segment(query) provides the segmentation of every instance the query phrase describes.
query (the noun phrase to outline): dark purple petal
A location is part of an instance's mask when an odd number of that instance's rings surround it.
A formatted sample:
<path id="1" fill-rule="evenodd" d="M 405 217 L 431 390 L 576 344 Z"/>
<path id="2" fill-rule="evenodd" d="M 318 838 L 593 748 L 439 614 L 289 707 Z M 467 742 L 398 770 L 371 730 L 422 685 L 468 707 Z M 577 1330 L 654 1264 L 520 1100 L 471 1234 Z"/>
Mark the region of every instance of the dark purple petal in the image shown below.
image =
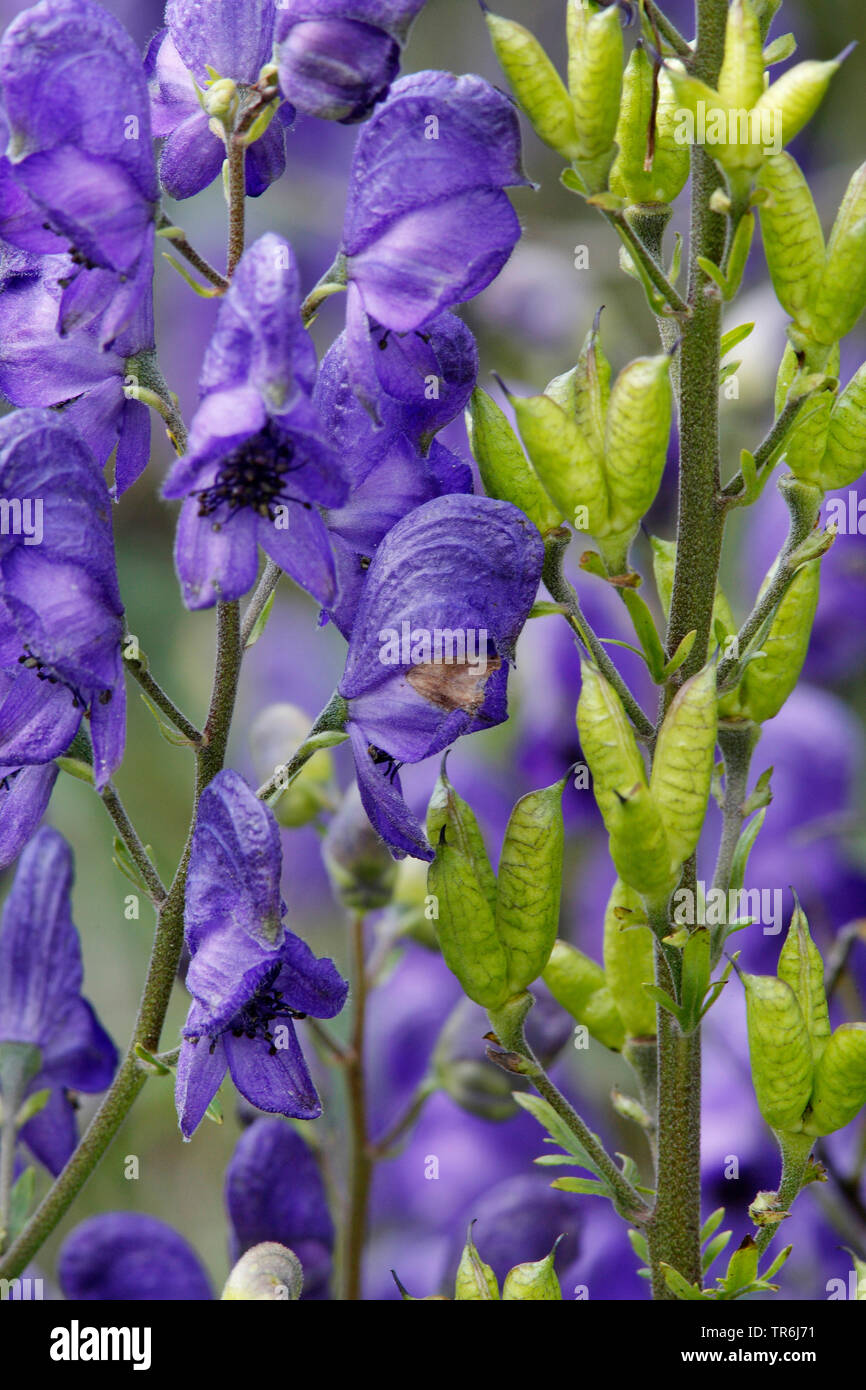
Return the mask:
<path id="1" fill-rule="evenodd" d="M 148 407 L 135 399 L 125 401 L 122 411 L 115 463 L 115 478 L 114 493 L 118 498 L 140 477 L 148 463 L 150 451 L 150 415 Z"/>
<path id="2" fill-rule="evenodd" d="M 265 552 L 284 570 L 324 606 L 329 606 L 334 600 L 336 589 L 335 565 L 327 528 L 319 512 L 307 504 L 292 503 L 286 509 L 287 526 L 281 526 L 282 516 L 273 522 L 263 518 L 258 519 L 258 540 Z"/>
<path id="3" fill-rule="evenodd" d="M 57 1018 L 54 1030 L 43 1046 L 40 1078 L 44 1078 L 44 1084 L 58 1084 L 75 1091 L 100 1092 L 109 1086 L 116 1070 L 118 1055 L 114 1044 L 100 1023 L 91 1005 L 83 998 L 77 996 L 63 1014 Z"/>
<path id="4" fill-rule="evenodd" d="M 308 115 L 346 123 L 362 120 L 384 96 L 399 70 L 400 46 L 381 29 L 346 18 L 295 20 L 278 47 L 279 80 L 281 89 L 296 108 Z"/>
<path id="5" fill-rule="evenodd" d="M 20 671 L 0 705 L 0 758 L 5 766 L 44 764 L 65 752 L 81 723 L 83 708 L 73 705 L 73 697 L 65 686 L 40 682 L 34 672 Z"/>
<path id="6" fill-rule="evenodd" d="M 180 1128 L 184 1139 L 188 1140 L 198 1127 L 223 1080 L 227 1067 L 227 1061 L 222 1039 L 218 1037 L 212 1040 L 197 1031 L 205 1027 L 203 1012 L 194 1002 L 188 1016 L 186 1029 L 199 1039 L 193 1042 L 188 1036 L 182 1040 L 176 1075 L 175 1100 Z"/>
<path id="7" fill-rule="evenodd" d="M 204 1301 L 214 1298 L 209 1279 L 197 1255 L 185 1239 L 165 1223 L 143 1213 L 118 1212 L 96 1215 L 77 1226 L 65 1240 L 58 1256 L 58 1278 L 65 1298 L 74 1301 Z"/>
<path id="8" fill-rule="evenodd" d="M 0 1041 L 26 1042 L 41 1047 L 49 1041 L 71 1002 L 80 992 L 82 973 L 79 939 L 71 918 L 69 897 L 73 873 L 71 852 L 60 833 L 45 826 L 37 832 L 23 852 L 4 908 L 0 930 Z"/>
<path id="9" fill-rule="evenodd" d="M 259 197 L 284 173 L 286 164 L 285 123 L 275 116 L 262 136 L 247 148 L 245 167 L 245 178 L 247 197 Z"/>
<path id="10" fill-rule="evenodd" d="M 58 767 L 53 762 L 42 765 L 25 766 L 18 769 L 11 767 L 0 767 L 0 869 L 6 869 L 17 857 L 41 820 L 50 798 L 58 773 Z"/>
<path id="11" fill-rule="evenodd" d="M 288 931 L 281 952 L 282 968 L 272 987 L 281 993 L 284 1004 L 293 1010 L 319 1018 L 333 1018 L 343 1009 L 348 993 L 348 986 L 330 959 L 316 957 L 308 945 L 292 933 Z"/>
<path id="12" fill-rule="evenodd" d="M 291 1022 L 286 1022 L 281 1040 L 285 1044 L 272 1053 L 270 1044 L 262 1036 L 251 1040 L 244 1035 L 236 1038 L 230 1031 L 223 1034 L 223 1043 L 233 1081 L 239 1092 L 253 1105 L 263 1111 L 299 1119 L 315 1119 L 321 1114 L 322 1108 Z"/>
<path id="13" fill-rule="evenodd" d="M 356 724 L 351 724 L 350 735 L 355 761 L 358 788 L 365 811 L 372 825 L 390 847 L 396 859 L 408 855 L 431 862 L 435 854 L 428 842 L 424 828 L 403 800 L 399 776 L 391 777 L 387 768 L 373 762 L 370 756 L 368 739 Z"/>
<path id="14" fill-rule="evenodd" d="M 255 83 L 262 67 L 271 60 L 275 0 L 209 0 L 206 6 L 199 0 L 169 0 L 164 14 L 175 45 L 186 65 L 201 84 L 207 79 L 206 67 L 213 67 L 220 75 L 244 83 Z"/>
<path id="15" fill-rule="evenodd" d="M 183 504 L 178 522 L 175 545 L 175 561 L 185 605 L 192 610 L 210 607 L 219 601 L 235 598 L 247 592 L 255 581 L 258 567 L 258 556 L 256 540 L 258 518 L 252 513 L 238 512 L 224 525 L 199 516 L 199 501 L 191 496 Z"/>
<path id="16" fill-rule="evenodd" d="M 231 1225 L 230 1261 L 233 1265 L 248 1248 L 269 1240 L 285 1245 L 296 1253 L 304 1268 L 304 1299 L 325 1294 L 335 1236 L 324 1184 L 317 1161 L 299 1133 L 279 1119 L 256 1120 L 240 1137 L 226 1171 L 225 1202 Z"/>
<path id="17" fill-rule="evenodd" d="M 55 1177 L 61 1172 L 77 1145 L 78 1139 L 75 1107 L 62 1087 L 53 1088 L 46 1104 L 20 1131 L 20 1138 L 37 1160 Z M 39 1077 L 37 1086 L 31 1086 L 31 1091 L 43 1088 Z"/>
<path id="18" fill-rule="evenodd" d="M 195 110 L 171 130 L 160 154 L 159 171 L 162 184 L 171 197 L 180 200 L 193 196 L 209 185 L 220 173 L 225 156 L 225 145 L 209 127 L 208 116 L 196 102 Z"/>

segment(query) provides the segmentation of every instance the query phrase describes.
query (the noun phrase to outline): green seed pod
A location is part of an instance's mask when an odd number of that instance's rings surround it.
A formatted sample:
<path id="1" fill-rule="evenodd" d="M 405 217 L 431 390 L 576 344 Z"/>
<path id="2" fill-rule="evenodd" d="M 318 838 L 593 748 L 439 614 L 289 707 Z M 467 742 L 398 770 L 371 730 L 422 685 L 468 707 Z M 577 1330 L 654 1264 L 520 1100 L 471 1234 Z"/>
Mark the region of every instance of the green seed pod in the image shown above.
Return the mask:
<path id="1" fill-rule="evenodd" d="M 776 1131 L 799 1132 L 803 1127 L 803 1115 L 812 1092 L 813 1066 L 808 1029 L 797 999 L 789 984 L 775 977 L 747 975 L 743 979 L 746 989 L 747 1021 L 752 1077 L 759 1109 L 767 1123 Z"/>
<path id="2" fill-rule="evenodd" d="M 713 116 L 724 119 L 727 132 L 727 111 L 722 102 L 718 92 L 700 79 L 686 72 L 682 65 L 676 62 L 668 62 L 667 69 L 673 88 L 682 126 L 679 132 L 681 141 L 684 133 L 688 138 L 683 145 L 687 149 L 693 132 L 696 144 L 702 130 Z M 713 131 L 713 142 L 706 147 L 714 160 L 726 168 L 743 166 L 744 161 L 755 163 L 748 145 L 728 145 L 721 131 Z M 693 122 L 685 124 L 682 113 L 690 113 Z M 760 151 L 756 162 L 760 163 Z"/>
<path id="3" fill-rule="evenodd" d="M 607 415 L 605 445 L 605 468 L 610 504 L 607 528 L 598 535 L 626 532 L 639 522 L 656 497 L 667 457 L 672 415 L 672 392 L 668 356 L 661 355 L 635 359 L 619 374 L 611 392 Z"/>
<path id="4" fill-rule="evenodd" d="M 604 918 L 604 970 L 610 991 L 629 1038 L 654 1038 L 656 1031 L 656 1007 L 644 989 L 644 983 L 654 984 L 654 941 L 651 929 L 646 925 L 632 925 L 644 922 L 645 913 L 639 896 L 618 878 L 609 898 Z"/>
<path id="5" fill-rule="evenodd" d="M 615 151 L 614 142 L 620 104 L 624 56 L 622 31 L 617 5 L 601 8 L 591 0 L 568 0 L 567 21 L 569 90 L 573 102 L 579 151 L 578 159 L 591 192 L 603 186 Z"/>
<path id="6" fill-rule="evenodd" d="M 607 524 L 608 504 L 606 484 L 601 461 L 594 456 L 572 416 L 546 394 L 527 398 L 515 398 L 513 402 L 519 430 L 533 466 L 551 500 L 564 517 L 574 518 L 579 506 L 586 509 L 587 524 L 583 528 L 594 535 L 604 530 Z"/>
<path id="7" fill-rule="evenodd" d="M 824 239 L 820 221 L 807 181 L 795 160 L 785 152 L 766 158 L 761 170 L 760 187 L 767 191 L 768 197 L 758 206 L 766 260 L 776 295 L 783 308 L 797 322 L 810 314 L 814 306 L 816 290 L 824 270 Z"/>
<path id="8" fill-rule="evenodd" d="M 658 75 L 658 93 L 652 163 L 648 171 L 645 167 L 648 148 L 648 131 L 652 116 L 653 68 L 642 43 L 638 42 L 625 69 L 621 109 L 616 130 L 617 155 L 610 172 L 609 185 L 611 191 L 634 204 L 664 204 L 672 202 L 682 190 L 688 177 L 690 160 L 688 145 L 678 142 L 675 137 L 678 102 L 668 73 L 664 69 Z"/>
<path id="9" fill-rule="evenodd" d="M 709 664 L 681 686 L 670 705 L 658 736 L 650 781 L 652 795 L 661 816 L 669 849 L 675 863 L 682 864 L 696 848 L 705 817 L 713 771 L 717 724 L 716 665 Z"/>
<path id="10" fill-rule="evenodd" d="M 582 684 L 577 710 L 577 725 L 582 749 L 592 774 L 594 794 L 606 826 L 610 830 L 611 819 L 619 801 L 618 793 L 625 796 L 638 782 L 646 785 L 646 769 L 635 738 L 617 693 L 595 666 L 585 662 L 582 666 Z"/>
<path id="11" fill-rule="evenodd" d="M 866 303 L 866 162 L 855 171 L 850 181 L 833 226 L 827 247 L 826 260 L 811 316 L 812 332 L 819 342 L 830 344 L 838 341 L 849 333 L 859 318 Z"/>
<path id="12" fill-rule="evenodd" d="M 765 655 L 749 662 L 740 686 L 739 701 L 744 716 L 760 723 L 774 717 L 779 712 L 796 685 L 806 656 L 819 595 L 820 573 L 820 560 L 812 560 L 799 570 L 779 606 L 768 633 L 760 645 Z M 762 592 L 772 576 L 772 570 L 762 586 Z"/>
<path id="13" fill-rule="evenodd" d="M 444 758 L 428 806 L 425 831 L 432 846 L 438 845 L 444 828 L 446 842 L 458 850 L 469 862 L 491 913 L 495 912 L 497 890 L 495 877 L 475 815 L 468 803 L 459 796 L 447 776 Z"/>
<path id="14" fill-rule="evenodd" d="M 823 488 L 824 459 L 828 442 L 832 412 L 836 398 L 835 392 L 829 387 L 804 400 L 786 442 L 784 458 L 789 470 L 803 481 Z M 776 414 L 782 413 L 791 391 L 805 391 L 810 376 L 817 376 L 800 367 L 795 349 L 789 343 L 782 358 L 776 382 Z M 839 369 L 839 349 L 836 345 L 828 350 L 822 349 L 820 355 L 825 356 L 824 371 L 828 377 L 837 377 Z"/>
<path id="15" fill-rule="evenodd" d="M 806 916 L 797 902 L 780 956 L 777 972 L 779 978 L 790 986 L 797 998 L 809 1033 L 813 1060 L 817 1067 L 830 1036 L 831 1030 L 824 984 L 824 966 L 820 953 L 812 940 Z"/>
<path id="16" fill-rule="evenodd" d="M 478 465 L 484 487 L 488 496 L 507 501 L 518 507 L 542 533 L 561 525 L 562 515 L 552 503 L 527 459 L 518 439 L 501 409 L 482 389 L 476 387 L 466 412 L 467 429 L 471 451 Z"/>
<path id="17" fill-rule="evenodd" d="M 544 1260 L 517 1265 L 507 1275 L 503 1286 L 502 1301 L 561 1301 L 562 1297 L 561 1290 L 554 1266 L 555 1247 Z"/>
<path id="18" fill-rule="evenodd" d="M 516 97 L 540 139 L 570 161 L 580 155 L 582 148 L 575 125 L 574 108 L 565 86 L 538 40 L 520 24 L 488 12 L 485 16 L 494 50 Z"/>
<path id="19" fill-rule="evenodd" d="M 511 995 L 524 991 L 544 970 L 556 939 L 559 914 L 564 840 L 562 802 L 565 779 L 550 787 L 529 793 L 520 799 L 512 810 L 505 833 L 498 871 L 495 921 L 497 932 L 508 954 L 508 988 Z"/>
<path id="20" fill-rule="evenodd" d="M 866 363 L 864 363 L 836 400 L 831 413 L 827 436 L 827 444 L 821 467 L 821 485 L 828 491 L 848 486 L 857 480 L 866 468 Z"/>
<path id="21" fill-rule="evenodd" d="M 267 706 L 255 719 L 249 733 L 252 761 L 258 780 L 263 781 L 272 777 L 275 769 L 286 763 L 307 737 L 312 723 L 311 717 L 295 705 L 281 702 Z M 333 757 L 329 750 L 322 749 L 306 762 L 298 776 L 272 806 L 279 824 L 293 828 L 311 823 L 324 811 L 333 811 L 338 804 L 340 795 L 335 781 Z"/>
<path id="22" fill-rule="evenodd" d="M 300 1260 L 289 1248 L 275 1242 L 265 1242 L 249 1248 L 234 1265 L 221 1295 L 221 1301 L 296 1301 L 300 1299 L 303 1285 L 303 1271 Z"/>
<path id="23" fill-rule="evenodd" d="M 604 969 L 568 942 L 557 940 L 543 974 L 544 981 L 559 1004 L 580 1024 L 584 1025 L 592 1036 L 605 1046 L 615 1051 L 621 1051 L 625 1041 L 625 1029 L 610 990 L 606 982 Z"/>
<path id="24" fill-rule="evenodd" d="M 465 1245 L 458 1268 L 455 1284 L 455 1301 L 478 1301 L 499 1300 L 499 1289 L 495 1274 L 491 1267 L 482 1261 L 472 1239 L 472 1226 L 470 1225 Z"/>
<path id="25" fill-rule="evenodd" d="M 808 1133 L 826 1135 L 846 1126 L 866 1104 L 866 1022 L 840 1024 L 829 1040 L 816 1068 L 810 1115 L 806 1126 Z"/>
<path id="26" fill-rule="evenodd" d="M 761 122 L 768 118 L 773 124 L 771 128 L 776 129 L 775 122 L 781 120 L 781 143 L 783 148 L 787 146 L 812 117 L 823 99 L 831 79 L 840 66 L 840 60 L 821 62 L 810 60 L 798 64 L 787 70 L 761 95 L 754 108 Z"/>
<path id="27" fill-rule="evenodd" d="M 667 897 L 676 882 L 679 873 L 666 838 L 664 826 L 658 807 L 646 784 L 637 783 L 624 797 L 617 794 L 609 825 L 611 858 L 620 878 L 648 900 L 657 902 Z"/>
<path id="28" fill-rule="evenodd" d="M 732 0 L 727 17 L 723 60 L 718 83 L 718 91 L 723 105 L 730 109 L 752 109 L 764 91 L 764 69 L 762 36 L 758 16 L 749 0 Z"/>
<path id="29" fill-rule="evenodd" d="M 497 931 L 494 916 L 472 863 L 459 849 L 448 844 L 447 839 L 438 843 L 435 858 L 428 869 L 428 891 L 438 899 L 437 935 L 445 962 L 459 981 L 466 995 L 484 1008 L 496 1008 L 509 998 L 508 975 L 508 953 Z"/>
<path id="30" fill-rule="evenodd" d="M 553 379 L 545 389 L 545 394 L 558 403 L 574 420 L 581 435 L 595 458 L 603 465 L 606 416 L 610 397 L 611 367 L 604 353 L 599 339 L 597 314 L 596 321 L 584 341 L 576 366 L 568 372 Z"/>

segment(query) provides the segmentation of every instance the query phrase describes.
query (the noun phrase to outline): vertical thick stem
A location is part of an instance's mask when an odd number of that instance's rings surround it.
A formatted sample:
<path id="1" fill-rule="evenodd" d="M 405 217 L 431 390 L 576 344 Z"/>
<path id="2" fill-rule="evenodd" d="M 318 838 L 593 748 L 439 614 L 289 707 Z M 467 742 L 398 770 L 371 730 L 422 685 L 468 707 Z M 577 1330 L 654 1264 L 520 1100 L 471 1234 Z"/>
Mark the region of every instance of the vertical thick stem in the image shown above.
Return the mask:
<path id="1" fill-rule="evenodd" d="M 227 276 L 230 279 L 243 253 L 245 238 L 245 167 L 246 147 L 232 135 L 227 143 L 229 224 L 228 229 Z"/>
<path id="2" fill-rule="evenodd" d="M 373 1164 L 368 1144 L 364 1066 L 367 991 L 363 917 L 359 914 L 352 921 L 353 992 L 354 1013 L 351 1056 L 346 1068 L 352 1141 L 352 1151 L 349 1198 L 349 1213 L 344 1265 L 344 1300 L 359 1301 L 362 1295 L 362 1261 L 368 1214 L 368 1207 Z"/>
<path id="3" fill-rule="evenodd" d="M 658 1014 L 659 1062 L 657 1200 L 647 1231 L 653 1279 L 653 1297 L 657 1300 L 673 1300 L 660 1267 L 662 1261 L 676 1268 L 690 1283 L 701 1281 L 700 1248 L 700 1134 L 701 1042 L 699 1029 L 685 1037 L 671 1014 L 659 1007 Z M 656 984 L 673 996 L 674 983 L 661 946 L 656 944 Z"/>
<path id="4" fill-rule="evenodd" d="M 223 766 L 234 708 L 242 658 L 239 602 L 235 601 L 220 603 L 217 608 L 217 648 L 215 672 L 210 706 L 199 749 L 196 799 Z"/>

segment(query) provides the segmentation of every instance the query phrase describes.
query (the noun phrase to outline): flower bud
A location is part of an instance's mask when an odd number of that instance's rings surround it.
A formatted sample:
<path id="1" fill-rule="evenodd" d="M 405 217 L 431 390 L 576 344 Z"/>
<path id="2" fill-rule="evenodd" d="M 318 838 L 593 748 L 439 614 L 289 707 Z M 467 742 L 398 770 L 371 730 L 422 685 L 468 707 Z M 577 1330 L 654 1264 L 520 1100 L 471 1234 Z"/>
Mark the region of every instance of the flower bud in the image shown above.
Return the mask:
<path id="1" fill-rule="evenodd" d="M 746 991 L 747 1021 L 752 1077 L 759 1109 L 767 1123 L 776 1131 L 799 1132 L 803 1127 L 803 1115 L 812 1092 L 813 1066 L 808 1030 L 799 1002 L 789 984 L 773 976 L 745 975 L 744 980 Z"/>
<path id="2" fill-rule="evenodd" d="M 758 15 L 749 0 L 732 0 L 727 16 L 723 61 L 718 82 L 718 92 L 723 105 L 729 109 L 752 109 L 764 92 L 764 69 L 762 37 Z"/>
<path id="3" fill-rule="evenodd" d="M 479 468 L 483 485 L 488 496 L 507 501 L 520 508 L 542 533 L 560 525 L 563 518 L 559 510 L 554 506 L 526 457 L 520 443 L 501 409 L 482 389 L 476 387 L 466 412 L 467 431 L 471 450 Z"/>
<path id="4" fill-rule="evenodd" d="M 609 513 L 606 531 L 597 534 L 624 533 L 635 527 L 656 497 L 666 462 L 672 415 L 672 392 L 668 356 L 660 355 L 635 359 L 619 374 L 611 392 L 606 424 L 605 447 L 605 472 L 609 497 Z"/>
<path id="5" fill-rule="evenodd" d="M 573 105 L 565 86 L 538 40 L 522 25 L 487 11 L 485 18 L 495 52 L 516 97 L 540 139 L 570 161 L 581 155 L 582 147 L 577 135 Z"/>
<path id="6" fill-rule="evenodd" d="M 513 1099 L 514 1084 L 517 1079 L 480 1056 L 479 1039 L 484 1033 L 483 1016 L 471 1000 L 463 997 L 449 1015 L 437 1041 L 431 1064 L 436 1083 L 462 1110 L 491 1122 L 500 1122 L 517 1114 L 517 1107 Z"/>
<path id="7" fill-rule="evenodd" d="M 866 303 L 866 162 L 855 171 L 850 181 L 832 229 L 826 252 L 826 261 L 810 317 L 812 332 L 820 343 L 835 343 L 849 333 L 859 318 Z"/>
<path id="8" fill-rule="evenodd" d="M 831 1032 L 824 982 L 824 967 L 822 958 L 811 937 L 807 918 L 797 902 L 780 956 L 777 971 L 778 977 L 790 986 L 797 998 L 809 1033 L 813 1062 L 818 1065 Z"/>
<path id="9" fill-rule="evenodd" d="M 608 509 L 607 492 L 602 462 L 592 451 L 572 416 L 547 394 L 524 398 L 515 398 L 513 403 L 520 434 L 534 468 L 547 493 L 562 515 L 570 520 L 576 516 L 579 507 L 585 508 L 586 524 L 577 527 L 594 535 L 606 530 Z"/>
<path id="10" fill-rule="evenodd" d="M 611 1050 L 621 1051 L 625 1041 L 625 1030 L 605 977 L 604 969 L 569 943 L 559 940 L 555 944 L 544 972 L 544 981 L 557 1001 L 577 1023 L 584 1025 L 592 1036 Z"/>
<path id="11" fill-rule="evenodd" d="M 375 7 L 376 17 L 370 20 L 368 6 L 336 0 L 290 0 L 277 7 L 275 37 L 280 86 L 288 102 L 305 114 L 349 124 L 366 118 L 397 76 L 402 45 L 424 0 L 393 0 Z"/>
<path id="12" fill-rule="evenodd" d="M 761 171 L 760 185 L 769 195 L 758 207 L 766 260 L 775 292 L 780 304 L 794 321 L 806 320 L 814 307 L 815 294 L 824 269 L 825 246 L 820 220 L 808 184 L 797 163 L 789 154 L 783 152 L 766 158 Z"/>
<path id="13" fill-rule="evenodd" d="M 517 1265 L 509 1271 L 504 1282 L 502 1294 L 502 1301 L 561 1301 L 562 1297 L 561 1290 L 554 1266 L 555 1246 L 549 1255 L 541 1261 Z"/>
<path id="14" fill-rule="evenodd" d="M 643 987 L 644 983 L 654 984 L 654 944 L 652 932 L 645 922 L 645 913 L 639 896 L 618 878 L 609 898 L 604 918 L 604 961 L 605 977 L 628 1038 L 654 1037 L 656 1033 L 656 1006 Z"/>
<path id="15" fill-rule="evenodd" d="M 827 434 L 826 447 L 821 466 L 821 484 L 827 491 L 849 486 L 858 479 L 866 467 L 866 363 L 864 363 L 836 400 L 831 413 Z"/>
<path id="16" fill-rule="evenodd" d="M 820 580 L 820 560 L 811 560 L 798 571 L 780 603 L 767 635 L 760 644 L 764 655 L 749 662 L 738 691 L 738 700 L 741 716 L 761 723 L 777 715 L 795 687 L 805 660 L 818 601 Z M 762 585 L 762 593 L 772 576 L 772 569 Z"/>
<path id="17" fill-rule="evenodd" d="M 680 687 L 667 712 L 658 736 L 650 781 L 652 796 L 660 812 L 669 849 L 675 863 L 683 864 L 697 846 L 706 813 L 714 764 L 717 722 L 716 667 L 709 664 Z"/>
<path id="18" fill-rule="evenodd" d="M 615 152 L 614 142 L 619 112 L 623 69 L 623 40 L 618 5 L 602 8 L 591 0 L 568 0 L 567 17 L 568 61 L 568 84 L 573 103 L 579 152 L 576 162 L 591 193 L 602 188 Z"/>
<path id="19" fill-rule="evenodd" d="M 816 1067 L 811 1106 L 812 1113 L 806 1124 L 807 1132 L 819 1135 L 826 1135 L 844 1127 L 857 1115 L 866 1103 L 866 1022 L 841 1024 L 831 1036 Z"/>
<path id="20" fill-rule="evenodd" d="M 397 865 L 384 844 L 371 825 L 362 805 L 357 785 L 353 783 L 346 793 L 340 806 L 329 827 L 322 846 L 322 854 L 334 893 L 347 908 L 362 912 L 373 911 L 390 903 L 397 875 Z"/>
<path id="21" fill-rule="evenodd" d="M 297 707 L 287 702 L 268 705 L 256 718 L 250 730 L 250 750 L 256 774 L 261 781 L 273 776 L 274 769 L 285 764 L 308 736 L 312 719 Z M 335 783 L 333 758 L 329 750 L 323 748 L 308 760 L 298 775 L 272 808 L 281 826 L 294 828 L 314 821 L 321 813 L 335 809 L 339 793 Z"/>
<path id="22" fill-rule="evenodd" d="M 634 204 L 664 204 L 672 202 L 682 190 L 688 177 L 690 160 L 688 146 L 675 139 L 677 99 L 668 73 L 663 69 L 658 75 L 658 95 L 651 167 L 647 170 L 648 136 L 653 106 L 653 67 L 640 41 L 632 52 L 625 71 L 621 107 L 616 132 L 617 155 L 610 172 L 609 185 L 611 191 Z"/>
<path id="23" fill-rule="evenodd" d="M 231 123 L 238 106 L 238 93 L 236 83 L 230 78 L 220 78 L 212 83 L 204 92 L 202 96 L 202 103 L 205 111 L 211 119 L 221 123 Z"/>
<path id="24" fill-rule="evenodd" d="M 495 1274 L 491 1267 L 482 1261 L 472 1239 L 472 1226 L 470 1225 L 465 1245 L 458 1268 L 455 1284 L 455 1300 L 460 1301 L 499 1300 L 499 1289 Z"/>
<path id="25" fill-rule="evenodd" d="M 296 1301 L 300 1299 L 303 1285 L 303 1269 L 297 1257 L 289 1248 L 275 1242 L 265 1242 L 249 1248 L 232 1269 L 221 1296 L 222 1301 Z"/>

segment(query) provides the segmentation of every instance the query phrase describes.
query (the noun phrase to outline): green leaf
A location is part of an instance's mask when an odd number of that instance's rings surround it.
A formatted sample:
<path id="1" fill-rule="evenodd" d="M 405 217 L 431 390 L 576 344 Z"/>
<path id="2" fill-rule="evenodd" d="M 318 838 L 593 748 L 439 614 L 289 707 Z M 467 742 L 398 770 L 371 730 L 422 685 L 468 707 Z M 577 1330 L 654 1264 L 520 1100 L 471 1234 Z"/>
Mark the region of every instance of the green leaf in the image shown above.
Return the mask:
<path id="1" fill-rule="evenodd" d="M 766 67 L 785 61 L 796 53 L 797 43 L 794 34 L 789 32 L 774 39 L 763 49 L 763 60 Z"/>
<path id="2" fill-rule="evenodd" d="M 743 815 L 747 817 L 757 810 L 769 806 L 772 801 L 771 780 L 774 769 L 770 767 L 761 773 L 752 792 L 743 804 Z"/>
<path id="3" fill-rule="evenodd" d="M 622 595 L 645 656 L 648 667 L 653 680 L 657 685 L 663 682 L 666 663 L 666 655 L 660 639 L 649 607 L 640 595 L 633 589 L 623 589 Z"/>
<path id="4" fill-rule="evenodd" d="M 513 808 L 506 830 L 499 865 L 496 895 L 495 926 L 508 954 L 508 982 L 510 993 L 516 994 L 528 987 L 545 969 L 556 939 L 559 915 L 564 841 L 562 799 L 565 783 L 565 779 L 553 785 L 524 795 Z"/>
<path id="5" fill-rule="evenodd" d="M 713 1211 L 703 1224 L 700 1233 L 700 1241 L 702 1245 L 712 1237 L 725 1217 L 725 1207 L 719 1207 Z"/>
<path id="6" fill-rule="evenodd" d="M 649 1263 L 649 1250 L 646 1238 L 641 1232 L 633 1229 L 629 1229 L 627 1234 L 631 1245 L 636 1255 L 647 1263 Z"/>
<path id="7" fill-rule="evenodd" d="M 745 873 L 749 856 L 762 827 L 766 814 L 765 806 L 749 821 L 740 834 L 732 861 L 730 884 L 731 889 L 742 890 L 744 883 Z"/>
<path id="8" fill-rule="evenodd" d="M 654 985 L 644 984 L 643 988 L 654 1001 L 677 1019 L 681 1027 L 685 1026 L 686 1016 L 680 1006 L 665 991 Z"/>
<path id="9" fill-rule="evenodd" d="M 162 737 L 170 744 L 177 747 L 190 746 L 190 741 L 165 718 L 162 712 L 145 692 L 140 691 L 140 698 L 153 716 L 157 724 Z"/>
<path id="10" fill-rule="evenodd" d="M 700 268 L 718 287 L 722 293 L 723 297 L 727 299 L 727 281 L 721 269 L 713 262 L 709 259 L 700 255 L 697 259 L 697 264 Z"/>
<path id="11" fill-rule="evenodd" d="M 143 892 L 147 892 L 146 886 L 131 857 L 125 843 L 118 834 L 113 839 L 113 848 L 112 861 L 120 871 L 135 887 Z"/>
<path id="12" fill-rule="evenodd" d="M 15 1127 L 19 1130 L 31 1119 L 42 1111 L 50 1098 L 51 1093 L 50 1087 L 35 1092 L 26 1098 L 15 1117 Z"/>
<path id="13" fill-rule="evenodd" d="M 707 1244 L 702 1256 L 702 1273 L 706 1274 L 714 1262 L 727 1246 L 733 1233 L 728 1230 L 722 1232 Z"/>
<path id="14" fill-rule="evenodd" d="M 664 665 L 662 672 L 662 680 L 658 683 L 664 683 L 683 665 L 692 650 L 698 631 L 694 628 L 683 637 L 669 661 Z"/>
<path id="15" fill-rule="evenodd" d="M 691 1033 L 700 1023 L 704 998 L 710 983 L 710 969 L 711 939 L 709 930 L 704 927 L 699 927 L 690 933 L 682 953 L 682 980 L 681 991 L 683 1022 L 682 1026 L 685 1033 Z"/>
<path id="16" fill-rule="evenodd" d="M 591 1179 L 584 1179 L 573 1177 L 563 1177 L 555 1180 L 551 1183 L 551 1187 L 557 1189 L 581 1195 L 593 1195 L 606 1198 L 610 1198 L 610 1188 L 602 1181 Z"/>
<path id="17" fill-rule="evenodd" d="M 749 322 L 727 331 L 721 336 L 720 354 L 723 359 L 734 348 L 750 336 L 755 326 L 754 322 Z"/>
<path id="18" fill-rule="evenodd" d="M 220 296 L 223 291 L 215 286 L 203 286 L 198 283 L 181 263 L 173 256 L 166 252 L 162 252 L 163 258 L 175 269 L 194 292 L 202 298 L 212 298 Z"/>
<path id="19" fill-rule="evenodd" d="M 772 1279 L 782 1268 L 787 1261 L 793 1250 L 793 1245 L 787 1245 L 774 1260 L 762 1277 L 766 1280 Z"/>
<path id="20" fill-rule="evenodd" d="M 272 611 L 276 594 L 276 588 L 274 588 L 265 602 L 250 632 L 245 645 L 245 650 L 250 648 L 258 641 L 264 630 Z"/>
<path id="21" fill-rule="evenodd" d="M 547 1132 L 555 1143 L 578 1160 L 581 1166 L 600 1177 L 599 1170 L 565 1122 L 546 1100 L 529 1092 L 515 1092 L 513 1098 L 518 1105 L 532 1115 Z"/>
<path id="22" fill-rule="evenodd" d="M 680 1301 L 704 1301 L 706 1297 L 696 1286 L 691 1284 L 675 1269 L 666 1263 L 661 1261 L 660 1267 L 663 1272 L 668 1287 Z"/>

